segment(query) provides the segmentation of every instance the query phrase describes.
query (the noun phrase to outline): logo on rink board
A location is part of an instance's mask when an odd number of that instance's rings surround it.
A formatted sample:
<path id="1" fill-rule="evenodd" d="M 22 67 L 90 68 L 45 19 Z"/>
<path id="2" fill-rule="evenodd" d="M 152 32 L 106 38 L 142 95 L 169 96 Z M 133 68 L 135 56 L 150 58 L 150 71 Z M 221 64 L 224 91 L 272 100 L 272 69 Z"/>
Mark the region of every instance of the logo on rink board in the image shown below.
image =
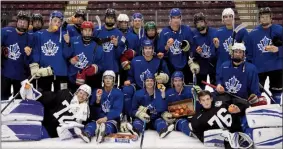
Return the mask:
<path id="1" fill-rule="evenodd" d="M 209 58 L 211 56 L 211 52 L 209 51 L 211 51 L 209 45 L 208 47 L 205 43 L 201 46 L 202 50 L 201 57 L 205 58 Z"/>
<path id="2" fill-rule="evenodd" d="M 223 46 L 227 53 L 228 51 L 229 53 L 229 48 L 233 48 L 231 47 L 232 45 L 233 39 L 230 35 L 230 37 L 224 41 Z M 236 43 L 236 41 L 233 42 Z"/>
<path id="3" fill-rule="evenodd" d="M 148 69 L 140 75 L 140 78 L 143 83 L 144 81 L 144 77 L 149 74 L 151 73 Z"/>
<path id="4" fill-rule="evenodd" d="M 9 46 L 8 49 L 9 50 L 8 57 L 9 58 L 13 60 L 17 60 L 20 56 L 21 55 L 19 45 L 18 47 L 18 43 L 16 43 L 14 44 Z"/>
<path id="5" fill-rule="evenodd" d="M 268 38 L 265 36 L 264 37 L 261 41 L 260 39 L 260 43 L 258 44 L 257 45 L 260 51 L 262 51 L 262 53 L 265 53 L 270 51 L 266 51 L 265 48 L 267 46 L 271 45 L 272 44 L 272 40 Z"/>
<path id="6" fill-rule="evenodd" d="M 41 46 L 41 48 L 43 53 L 47 56 L 55 56 L 55 55 L 57 52 L 59 48 L 55 43 L 51 41 L 51 39 L 47 42 L 43 44 L 45 45 Z"/>
<path id="7" fill-rule="evenodd" d="M 176 39 L 175 39 L 174 43 L 171 47 L 170 45 L 170 50 L 173 54 L 174 55 L 181 54 L 182 52 L 181 47 L 180 49 L 181 43 L 181 42 Z"/>
<path id="8" fill-rule="evenodd" d="M 242 85 L 239 81 L 234 75 L 232 78 L 230 78 L 228 82 L 225 82 L 226 87 L 228 91 L 228 92 L 232 93 L 236 93 L 241 89 Z"/>
<path id="9" fill-rule="evenodd" d="M 103 43 L 102 45 L 104 52 L 109 52 L 113 50 L 113 43 L 109 42 L 105 42 L 107 43 Z"/>
<path id="10" fill-rule="evenodd" d="M 88 61 L 86 56 L 85 55 L 83 51 L 81 54 L 77 55 L 79 60 L 78 61 L 75 65 L 75 67 L 82 69 L 85 68 L 89 61 Z"/>

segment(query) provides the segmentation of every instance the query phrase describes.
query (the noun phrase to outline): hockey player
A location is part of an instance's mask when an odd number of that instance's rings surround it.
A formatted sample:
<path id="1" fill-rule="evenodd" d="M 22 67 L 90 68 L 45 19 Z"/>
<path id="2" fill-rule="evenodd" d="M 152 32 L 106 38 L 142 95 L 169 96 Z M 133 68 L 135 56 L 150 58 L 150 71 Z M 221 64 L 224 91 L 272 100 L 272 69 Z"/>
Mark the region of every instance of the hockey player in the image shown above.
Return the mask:
<path id="1" fill-rule="evenodd" d="M 169 18 L 170 18 L 169 26 L 162 29 L 159 40 L 159 47 L 157 52 L 161 52 L 164 53 L 164 57 L 168 57 L 167 64 L 168 62 L 168 67 L 171 74 L 175 71 L 183 71 L 185 76 L 189 76 L 185 78 L 185 82 L 187 85 L 190 81 L 192 84 L 191 78 L 192 74 L 191 74 L 189 66 L 187 65 L 188 57 L 189 56 L 188 52 L 190 49 L 190 45 L 192 45 L 193 41 L 193 34 L 189 26 L 183 25 L 181 25 L 182 16 L 181 12 L 179 8 L 172 8 L 170 12 Z"/>
<path id="2" fill-rule="evenodd" d="M 65 21 L 63 25 L 67 25 L 67 29 L 68 32 L 70 37 L 81 36 L 81 26 L 84 21 L 86 21 L 86 14 L 84 10 L 78 9 L 77 9 L 74 16 L 73 15 L 73 19 L 71 16 L 71 21 L 70 19 L 69 23 L 75 23 L 73 24 L 67 24 L 69 25 L 65 24 L 68 22 Z"/>
<path id="3" fill-rule="evenodd" d="M 31 18 L 32 32 L 35 32 L 41 30 L 43 28 L 44 24 L 43 18 L 41 14 L 39 13 L 34 13 Z"/>
<path id="4" fill-rule="evenodd" d="M 233 44 L 232 41 L 240 43 L 243 42 L 247 43 L 248 32 L 247 31 L 245 28 L 241 29 L 236 35 L 234 40 L 232 36 L 235 26 L 235 16 L 234 11 L 230 8 L 225 8 L 222 13 L 222 22 L 223 22 L 225 26 L 221 27 L 217 30 L 215 38 L 213 40 L 216 49 L 216 55 L 217 59 L 216 70 L 219 69 L 223 62 L 230 60 L 231 55 L 230 57 L 231 49 Z"/>
<path id="5" fill-rule="evenodd" d="M 193 56 L 194 57 L 193 61 L 198 64 L 201 69 L 200 69 L 198 74 L 197 75 L 197 83 L 203 90 L 206 86 L 201 83 L 202 80 L 205 81 L 207 80 L 207 75 L 209 75 L 210 81 L 211 84 L 215 84 L 216 75 L 215 64 L 216 66 L 215 57 L 215 48 L 213 42 L 212 42 L 216 32 L 216 29 L 215 29 L 211 27 L 207 26 L 206 18 L 202 12 L 194 14 L 194 24 L 196 28 L 193 32 L 194 32 L 194 36 L 193 38 L 194 44 L 192 48 Z"/>
<path id="6" fill-rule="evenodd" d="M 176 71 L 172 74 L 171 79 L 171 88 L 166 91 L 166 102 L 169 104 L 173 102 L 179 101 L 187 99 L 192 99 L 193 101 L 193 96 L 191 91 L 192 89 L 192 87 L 186 86 L 184 86 L 184 76 L 182 72 L 180 71 Z M 164 112 L 162 116 L 165 121 L 170 124 L 174 122 L 175 122 L 175 130 L 180 131 L 189 136 L 190 136 L 190 131 L 188 126 L 189 122 L 187 118 L 182 118 L 174 119 L 172 114 L 166 111 L 167 112 Z M 198 85 L 193 87 L 199 90 L 201 90 Z"/>
<path id="7" fill-rule="evenodd" d="M 132 103 L 132 98 L 136 89 L 137 90 L 144 88 L 144 78 L 146 74 L 150 73 L 155 74 L 155 77 L 158 83 L 165 84 L 169 81 L 169 72 L 165 61 L 161 64 L 161 60 L 155 57 L 153 57 L 153 53 L 154 49 L 153 44 L 150 40 L 144 40 L 142 45 L 143 49 L 142 54 L 143 52 L 143 56 L 138 56 L 133 59 L 131 65 L 130 69 L 128 72 L 128 80 L 124 82 L 124 86 L 122 90 L 125 96 L 124 108 L 124 112 L 123 113 L 129 116 L 130 116 L 131 109 Z"/>
<path id="8" fill-rule="evenodd" d="M 11 95 L 11 86 L 13 86 L 13 94 L 17 93 L 21 87 L 21 81 L 28 78 L 29 73 L 28 66 L 30 62 L 32 49 L 31 48 L 31 36 L 27 33 L 29 24 L 30 18 L 29 14 L 21 10 L 17 15 L 17 23 L 16 28 L 12 27 L 6 27 L 1 29 L 1 100 L 7 100 Z"/>
<path id="9" fill-rule="evenodd" d="M 246 135 L 240 132 L 242 131 L 241 126 L 240 117 L 241 113 L 245 113 L 245 109 L 236 103 L 232 104 L 227 104 L 223 102 L 219 101 L 213 101 L 212 94 L 208 91 L 205 90 L 198 93 L 198 97 L 199 101 L 202 106 L 202 109 L 194 115 L 189 126 L 190 129 L 197 138 L 202 142 L 209 144 L 213 144 L 224 145 L 217 139 L 222 138 L 222 143 L 224 142 L 224 138 L 227 137 L 227 141 L 231 144 L 231 146 L 235 145 L 246 147 L 250 147 L 252 144 L 252 140 Z M 238 137 L 232 140 L 227 136 L 232 135 L 229 133 L 233 133 L 238 131 L 239 135 L 239 139 Z M 220 129 L 228 129 L 229 132 L 222 130 Z M 241 143 L 247 141 L 247 144 Z M 212 136 L 212 132 L 216 132 L 213 134 Z M 242 146 L 246 144 L 248 146 Z"/>
<path id="10" fill-rule="evenodd" d="M 131 26 L 133 26 L 129 29 L 129 33 L 130 31 L 135 37 L 135 39 L 138 39 L 136 44 L 137 44 L 138 47 L 140 44 L 140 39 L 142 39 L 145 35 L 145 31 L 143 27 L 144 23 L 144 18 L 142 14 L 140 13 L 135 13 L 133 14 L 131 20 L 132 18 Z M 140 48 L 138 48 L 136 52 L 138 56 L 139 55 L 141 54 Z"/>
<path id="11" fill-rule="evenodd" d="M 119 59 L 122 53 L 125 49 L 125 45 L 126 39 L 123 35 L 121 31 L 119 29 L 115 28 L 116 17 L 115 10 L 113 9 L 107 9 L 105 15 L 105 25 L 103 25 L 100 30 L 98 25 L 94 30 L 93 36 L 95 37 L 104 39 L 108 37 L 109 41 L 102 44 L 102 45 L 104 52 L 104 59 L 103 66 L 102 66 L 104 70 L 113 70 L 117 75 L 119 72 Z"/>
<path id="12" fill-rule="evenodd" d="M 157 54 L 158 44 L 159 37 L 157 31 L 157 27 L 155 23 L 156 22 L 150 21 L 151 22 L 146 22 L 145 27 L 144 25 L 145 33 L 146 37 L 145 35 L 140 41 L 140 43 L 143 43 L 144 40 L 151 40 L 154 45 L 154 55 L 156 55 Z M 158 56 L 159 58 L 163 58 L 164 54 L 161 52 L 159 52 Z"/>
<path id="13" fill-rule="evenodd" d="M 166 137 L 169 133 L 173 131 L 175 125 L 171 124 L 167 124 L 163 117 L 165 116 L 164 112 L 167 113 L 166 111 L 167 107 L 167 104 L 165 100 L 165 86 L 164 86 L 160 89 L 156 89 L 156 83 L 154 77 L 154 75 L 149 72 L 145 74 L 144 79 L 144 88 L 137 91 L 134 96 L 133 98 L 132 105 L 132 116 L 135 118 L 133 122 L 133 128 L 131 128 L 131 126 L 128 127 L 130 132 L 135 135 L 139 136 L 143 129 L 144 123 L 146 123 L 146 127 L 149 128 L 156 130 L 158 133 L 160 138 L 162 138 Z"/>
<path id="14" fill-rule="evenodd" d="M 138 46 L 139 41 L 138 36 L 136 36 L 132 31 L 131 33 L 129 26 L 128 28 L 129 22 L 129 18 L 127 14 L 119 14 L 118 18 L 117 16 L 118 25 L 117 25 L 120 31 L 122 32 L 126 39 L 126 44 L 125 42 L 126 49 L 133 49 L 134 51 L 138 51 L 139 49 L 139 44 Z"/>
<path id="15" fill-rule="evenodd" d="M 44 117 L 43 124 L 48 132 L 50 137 L 55 137 L 59 136 L 61 140 L 72 138 L 73 134 L 69 130 L 75 127 L 83 127 L 82 123 L 86 121 L 89 116 L 88 98 L 89 98 L 91 94 L 91 87 L 85 84 L 80 86 L 73 96 L 68 89 L 61 90 L 56 93 L 49 91 L 42 91 L 42 97 L 37 100 L 44 105 Z"/>
<path id="16" fill-rule="evenodd" d="M 81 31 L 82 36 L 78 36 L 72 37 L 70 41 L 69 42 L 71 49 L 70 48 L 71 53 L 71 57 L 69 61 L 70 63 L 68 71 L 69 82 L 69 86 L 73 92 L 76 90 L 78 86 L 86 83 L 87 84 L 93 88 L 97 88 L 101 87 L 101 74 L 103 70 L 102 66 L 104 55 L 103 48 L 94 41 L 91 38 L 93 31 L 94 26 L 92 22 L 88 21 L 84 21 L 81 26 Z"/>
<path id="17" fill-rule="evenodd" d="M 216 89 L 218 93 L 222 94 L 225 90 L 229 92 L 242 98 L 247 99 L 250 95 L 254 94 L 257 96 L 261 95 L 260 94 L 258 81 L 259 83 L 257 71 L 254 65 L 250 63 L 245 61 L 245 54 L 246 48 L 243 43 L 235 43 L 233 47 L 232 48 L 232 53 L 231 60 L 224 62 L 218 70 L 217 73 L 217 77 L 216 81 L 217 83 L 217 87 Z"/>
<path id="18" fill-rule="evenodd" d="M 83 140 L 87 143 L 91 142 L 91 138 L 94 136 L 98 137 L 97 138 L 95 142 L 100 143 L 104 141 L 104 137 L 110 134 L 118 132 L 117 131 L 117 127 L 123 107 L 123 93 L 118 89 L 112 87 L 114 87 L 115 77 L 115 73 L 111 70 L 106 70 L 103 74 L 103 89 L 97 89 L 93 91 L 93 95 L 91 100 L 90 103 L 91 113 L 90 118 L 91 122 L 88 123 L 83 130 L 79 128 L 75 128 L 75 133 Z"/>
<path id="19" fill-rule="evenodd" d="M 282 51 L 283 53 L 282 44 L 283 37 L 282 30 L 282 26 L 276 24 L 272 24 L 272 13 L 270 8 L 266 7 L 259 10 L 259 16 L 260 24 L 255 29 L 250 32 L 249 37 L 250 42 L 247 50 L 247 60 L 254 64 L 258 70 L 259 74 L 259 78 L 260 84 L 264 86 L 265 81 L 267 76 L 269 76 L 270 84 L 270 89 L 273 98 L 277 104 L 280 104 L 282 92 L 282 70 L 283 56 Z M 271 103 L 275 103 L 272 100 Z"/>
<path id="20" fill-rule="evenodd" d="M 64 17 L 62 13 L 58 11 L 53 11 L 50 15 L 50 21 L 48 29 L 39 31 L 34 34 L 34 41 L 35 43 L 34 48 L 34 52 L 32 53 L 33 61 L 30 65 L 31 75 L 35 75 L 38 77 L 42 77 L 38 81 L 38 85 L 42 90 L 47 91 L 51 91 L 51 86 L 54 82 L 54 91 L 58 91 L 58 90 L 67 88 L 67 60 L 66 60 L 69 56 L 69 52 L 68 47 L 63 37 L 66 33 L 66 32 L 62 30 L 61 24 Z"/>

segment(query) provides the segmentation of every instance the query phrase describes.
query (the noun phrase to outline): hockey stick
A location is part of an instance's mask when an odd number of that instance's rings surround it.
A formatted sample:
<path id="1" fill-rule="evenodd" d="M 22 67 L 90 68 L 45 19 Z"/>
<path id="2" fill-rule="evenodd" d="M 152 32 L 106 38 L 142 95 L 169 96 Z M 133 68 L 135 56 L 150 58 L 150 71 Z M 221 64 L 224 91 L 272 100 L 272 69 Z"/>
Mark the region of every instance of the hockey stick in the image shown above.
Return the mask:
<path id="1" fill-rule="evenodd" d="M 142 149 L 144 137 L 145 129 L 146 125 L 146 121 L 143 121 L 144 124 L 143 127 L 141 139 L 140 145 L 140 149 Z"/>
<path id="2" fill-rule="evenodd" d="M 242 29 L 248 26 L 246 23 L 243 23 L 241 24 L 234 29 L 232 36 L 232 47 L 234 45 L 235 39 L 236 34 Z"/>
<path id="3" fill-rule="evenodd" d="M 275 101 L 269 93 L 265 90 L 263 86 L 259 83 L 259 86 L 262 90 L 263 88 L 264 93 L 275 103 L 277 103 Z"/>
<path id="4" fill-rule="evenodd" d="M 194 109 L 196 112 L 196 103 L 198 99 L 197 93 L 195 89 L 193 89 L 193 97 L 195 98 L 194 101 Z M 193 73 L 193 86 L 197 84 L 197 79 L 195 71 Z"/>
<path id="5" fill-rule="evenodd" d="M 244 105 L 249 104 L 247 100 L 247 99 L 242 98 L 227 91 L 225 91 L 223 92 L 229 95 L 238 99 L 240 99 L 240 101 L 243 101 L 243 104 L 246 104 Z M 202 81 L 202 83 L 211 87 L 214 89 L 216 89 L 216 86 L 208 83 L 204 81 Z"/>
<path id="6" fill-rule="evenodd" d="M 11 99 L 10 100 L 6 106 L 1 110 L 1 115 L 5 110 L 15 99 L 19 94 L 20 92 L 19 90 L 18 93 Z M 29 84 L 35 77 L 35 75 L 33 75 L 29 81 L 28 79 Z"/>

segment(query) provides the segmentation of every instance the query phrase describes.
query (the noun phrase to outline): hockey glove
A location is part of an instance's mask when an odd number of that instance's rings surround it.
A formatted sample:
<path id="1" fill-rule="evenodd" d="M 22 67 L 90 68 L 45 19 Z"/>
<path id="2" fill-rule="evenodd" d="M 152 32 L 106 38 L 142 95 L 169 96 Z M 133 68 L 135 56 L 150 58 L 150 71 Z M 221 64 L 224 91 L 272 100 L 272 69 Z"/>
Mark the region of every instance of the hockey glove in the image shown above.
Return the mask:
<path id="1" fill-rule="evenodd" d="M 267 105 L 267 101 L 265 97 L 263 96 L 259 96 L 258 98 L 255 94 L 251 94 L 248 99 L 248 100 L 252 107 L 257 106 L 263 105 Z"/>
<path id="2" fill-rule="evenodd" d="M 181 49 L 185 52 L 188 52 L 190 49 L 190 44 L 187 40 L 183 40 L 181 45 Z"/>
<path id="3" fill-rule="evenodd" d="M 191 57 L 188 62 L 188 64 L 192 73 L 198 74 L 200 70 L 200 67 L 198 63 L 194 62 L 193 63 L 193 59 Z"/>
<path id="4" fill-rule="evenodd" d="M 165 73 L 161 72 L 161 74 L 160 72 L 158 76 L 158 73 L 155 73 L 155 78 L 158 83 L 165 84 L 169 81 L 169 76 Z"/>
<path id="5" fill-rule="evenodd" d="M 164 112 L 163 112 L 161 116 L 168 124 L 172 124 L 175 120 L 172 116 L 172 114 L 167 111 L 166 111 Z"/>
<path id="6" fill-rule="evenodd" d="M 85 84 L 86 77 L 84 69 L 81 73 L 79 72 L 77 73 L 76 78 L 76 83 L 77 85 L 81 85 Z"/>
<path id="7" fill-rule="evenodd" d="M 31 73 L 32 76 L 36 75 L 36 74 L 39 69 L 39 64 L 37 63 L 33 63 L 29 65 Z"/>
<path id="8" fill-rule="evenodd" d="M 43 77 L 52 76 L 53 74 L 52 68 L 49 66 L 47 67 L 38 69 L 37 73 L 36 71 L 36 76 L 41 77 Z"/>
<path id="9" fill-rule="evenodd" d="M 85 71 L 86 76 L 92 76 L 96 74 L 97 74 L 98 70 L 98 66 L 95 64 L 93 64 L 85 68 L 84 73 Z"/>

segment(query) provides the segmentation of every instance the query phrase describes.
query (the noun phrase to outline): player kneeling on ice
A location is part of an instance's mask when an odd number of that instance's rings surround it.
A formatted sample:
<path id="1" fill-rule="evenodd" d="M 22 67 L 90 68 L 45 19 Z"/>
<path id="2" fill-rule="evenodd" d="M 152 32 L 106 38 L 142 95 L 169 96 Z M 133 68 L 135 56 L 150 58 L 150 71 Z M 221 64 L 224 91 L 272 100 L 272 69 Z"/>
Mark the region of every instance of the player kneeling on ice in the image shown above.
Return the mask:
<path id="1" fill-rule="evenodd" d="M 68 89 L 61 90 L 56 93 L 50 91 L 42 92 L 42 97 L 38 99 L 45 107 L 44 112 L 44 119 L 43 124 L 46 128 L 50 137 L 55 137 L 59 136 L 61 140 L 71 139 L 74 135 L 71 130 L 75 127 L 83 127 L 82 122 L 86 121 L 89 115 L 88 99 L 91 94 L 91 88 L 85 84 L 80 86 L 73 96 Z"/>
<path id="2" fill-rule="evenodd" d="M 166 89 L 164 85 L 163 84 L 160 90 L 159 90 L 155 88 L 155 82 L 154 75 L 150 73 L 146 73 L 143 78 L 144 82 L 145 88 L 138 90 L 135 94 L 133 98 L 132 105 L 132 114 L 135 118 L 133 122 L 133 128 L 130 127 L 132 127 L 128 122 L 128 128 L 131 133 L 135 135 L 139 135 L 141 134 L 143 129 L 144 123 L 147 123 L 148 128 L 151 128 L 155 130 L 159 133 L 160 138 L 162 138 L 166 137 L 169 133 L 173 131 L 174 127 L 174 124 L 168 125 L 162 116 L 163 114 L 167 109 L 167 104 L 165 100 L 165 89 Z"/>
<path id="3" fill-rule="evenodd" d="M 191 90 L 192 90 L 192 87 L 186 86 L 184 86 L 184 76 L 182 72 L 180 71 L 176 71 L 172 74 L 171 79 L 171 84 L 172 88 L 168 89 L 166 92 L 166 101 L 168 104 L 173 106 L 169 106 L 168 111 L 164 112 L 162 116 L 165 120 L 167 123 L 171 124 L 176 121 L 175 126 L 176 131 L 180 131 L 189 136 L 191 135 L 188 125 L 189 121 L 186 117 L 195 113 L 195 108 L 193 104 L 196 101 L 192 101 L 193 97 Z M 201 90 L 199 86 L 194 86 L 197 90 Z M 181 107 L 180 109 L 178 108 Z"/>
<path id="4" fill-rule="evenodd" d="M 91 100 L 90 101 L 90 107 L 91 111 L 90 118 L 92 121 L 87 124 L 84 128 L 85 129 L 75 128 L 75 133 L 83 140 L 87 143 L 91 142 L 91 137 L 95 136 L 96 134 L 96 142 L 99 143 L 103 142 L 105 136 L 113 133 L 117 133 L 117 123 L 119 122 L 121 113 L 123 108 L 123 101 L 124 95 L 119 89 L 113 88 L 115 81 L 115 76 L 116 78 L 114 71 L 110 70 L 106 70 L 103 74 L 103 78 L 102 79 L 103 81 L 102 86 L 104 86 L 103 89 L 97 89 L 93 91 L 93 95 Z"/>
<path id="5" fill-rule="evenodd" d="M 189 123 L 189 127 L 193 133 L 200 141 L 204 143 L 205 146 L 223 146 L 227 147 L 236 148 L 247 148 L 252 147 L 253 143 L 250 137 L 242 132 L 241 128 L 240 113 L 245 111 L 244 110 L 240 110 L 239 106 L 234 104 L 228 105 L 221 101 L 213 101 L 212 94 L 208 91 L 205 90 L 198 93 L 198 97 L 199 101 L 202 106 L 202 109 L 194 115 L 190 124 Z"/>

